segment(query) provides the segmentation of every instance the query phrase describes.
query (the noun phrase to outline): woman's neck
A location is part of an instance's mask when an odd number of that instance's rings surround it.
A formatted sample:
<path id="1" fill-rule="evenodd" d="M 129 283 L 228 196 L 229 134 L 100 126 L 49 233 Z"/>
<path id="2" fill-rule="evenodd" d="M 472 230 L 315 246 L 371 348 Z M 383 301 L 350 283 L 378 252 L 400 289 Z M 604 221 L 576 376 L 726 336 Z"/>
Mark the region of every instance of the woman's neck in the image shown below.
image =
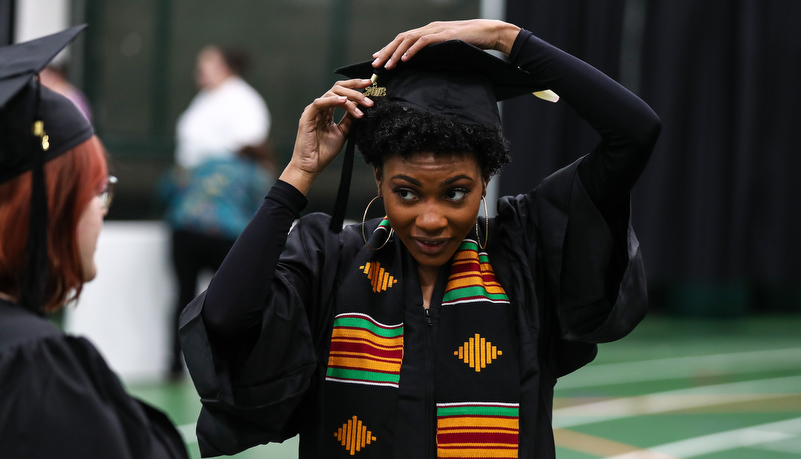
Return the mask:
<path id="1" fill-rule="evenodd" d="M 427 266 L 418 265 L 418 275 L 421 287 L 423 300 L 423 307 L 427 310 L 430 306 L 433 292 L 439 273 L 439 268 Z"/>

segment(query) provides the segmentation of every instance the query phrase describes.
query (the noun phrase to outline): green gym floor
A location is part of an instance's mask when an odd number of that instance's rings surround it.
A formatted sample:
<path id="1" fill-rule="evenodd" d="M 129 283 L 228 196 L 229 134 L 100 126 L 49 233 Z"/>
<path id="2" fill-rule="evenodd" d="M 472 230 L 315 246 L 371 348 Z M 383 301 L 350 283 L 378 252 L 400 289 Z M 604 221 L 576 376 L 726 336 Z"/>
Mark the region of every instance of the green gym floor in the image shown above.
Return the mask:
<path id="1" fill-rule="evenodd" d="M 602 458 L 625 459 L 780 459 L 801 457 L 801 316 L 755 316 L 737 319 L 688 319 L 688 318 L 649 316 L 628 338 L 601 346 L 596 361 L 557 382 L 554 406 L 554 430 L 558 459 L 589 459 Z M 131 392 L 167 411 L 184 436 L 193 459 L 199 457 L 193 426 L 200 406 L 191 382 L 170 384 L 130 384 Z M 240 458 L 297 458 L 297 439 L 282 444 L 259 446 L 234 457 Z"/>

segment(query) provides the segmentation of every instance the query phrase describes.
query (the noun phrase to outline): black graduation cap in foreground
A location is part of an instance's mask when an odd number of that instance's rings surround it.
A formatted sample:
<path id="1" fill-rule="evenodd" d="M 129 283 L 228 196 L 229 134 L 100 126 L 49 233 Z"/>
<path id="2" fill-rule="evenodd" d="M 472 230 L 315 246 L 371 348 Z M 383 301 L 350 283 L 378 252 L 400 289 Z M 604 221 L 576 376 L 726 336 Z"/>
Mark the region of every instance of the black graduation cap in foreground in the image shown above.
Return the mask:
<path id="1" fill-rule="evenodd" d="M 44 173 L 44 163 L 68 151 L 92 136 L 94 131 L 91 125 L 68 99 L 42 86 L 37 77 L 39 72 L 87 26 L 81 25 L 51 35 L 27 42 L 0 48 L 0 184 L 29 171 L 33 171 L 29 236 L 26 249 L 26 264 L 23 276 L 20 303 L 37 312 L 42 305 L 43 286 L 47 261 L 47 203 Z"/>
<path id="2" fill-rule="evenodd" d="M 555 102 L 558 98 L 555 94 L 537 85 L 529 73 L 474 46 L 460 40 L 451 40 L 427 46 L 420 50 L 408 61 L 398 63 L 392 70 L 372 68 L 372 60 L 362 62 L 337 69 L 336 73 L 352 78 L 373 78 L 373 85 L 366 90 L 369 97 L 381 97 L 449 118 L 460 123 L 476 125 L 501 124 L 497 102 L 518 96 L 533 93 L 541 98 Z M 343 167 L 340 184 L 330 228 L 334 232 L 340 232 L 343 221 L 352 172 L 354 136 L 370 134 L 358 132 L 358 122 L 353 122 Z"/>

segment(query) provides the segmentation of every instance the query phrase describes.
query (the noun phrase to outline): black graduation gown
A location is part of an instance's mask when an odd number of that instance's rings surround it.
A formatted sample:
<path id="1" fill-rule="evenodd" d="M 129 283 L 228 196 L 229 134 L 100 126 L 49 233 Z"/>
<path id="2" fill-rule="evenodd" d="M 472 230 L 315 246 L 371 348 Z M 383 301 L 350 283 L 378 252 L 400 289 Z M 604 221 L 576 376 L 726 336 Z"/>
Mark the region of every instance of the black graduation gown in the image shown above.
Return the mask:
<path id="1" fill-rule="evenodd" d="M 181 436 L 164 413 L 128 395 L 120 382 L 91 343 L 84 339 L 65 335 L 48 321 L 8 302 L 0 299 L 0 419 L 0 457 L 4 459 L 99 458 L 132 458 L 155 459 L 188 458 Z"/>
<path id="2" fill-rule="evenodd" d="M 204 456 L 232 454 L 257 444 L 283 440 L 300 433 L 300 459 L 330 457 L 323 441 L 333 441 L 337 426 L 323 424 L 323 389 L 334 310 L 352 299 L 337 287 L 344 274 L 354 269 L 354 257 L 364 246 L 360 225 L 348 226 L 338 236 L 327 231 L 329 217 L 315 213 L 301 218 L 287 238 L 286 233 L 305 205 L 305 197 L 287 183 L 278 182 L 223 264 L 208 291 L 189 304 L 182 314 L 180 336 L 189 369 L 203 404 L 197 427 L 200 450 Z M 644 316 L 647 304 L 644 273 L 638 242 L 630 225 L 627 189 L 617 211 L 601 213 L 578 176 L 584 158 L 544 179 L 532 192 L 499 200 L 497 217 L 491 219 L 487 251 L 498 279 L 516 309 L 520 379 L 520 413 L 519 458 L 552 458 L 555 453 L 551 423 L 553 388 L 557 378 L 593 360 L 597 343 L 615 340 L 629 333 Z M 593 124 L 604 139 L 597 150 L 611 155 L 635 153 L 649 155 L 658 134 L 658 120 L 644 103 L 583 63 L 532 37 L 531 45 L 519 57 L 519 62 L 528 62 L 546 82 Z M 414 262 L 399 242 L 385 247 L 404 255 L 404 350 L 398 398 L 398 414 L 393 458 L 436 457 L 436 426 L 431 373 L 439 307 L 449 266 L 443 266 L 428 314 L 424 310 Z M 633 183 L 642 168 L 626 177 Z M 378 221 L 368 222 L 367 232 L 374 230 Z M 608 116 L 609 107 L 617 107 L 616 117 Z M 571 99 L 572 93 L 582 93 L 578 101 Z M 562 80 L 559 72 L 572 75 Z"/>

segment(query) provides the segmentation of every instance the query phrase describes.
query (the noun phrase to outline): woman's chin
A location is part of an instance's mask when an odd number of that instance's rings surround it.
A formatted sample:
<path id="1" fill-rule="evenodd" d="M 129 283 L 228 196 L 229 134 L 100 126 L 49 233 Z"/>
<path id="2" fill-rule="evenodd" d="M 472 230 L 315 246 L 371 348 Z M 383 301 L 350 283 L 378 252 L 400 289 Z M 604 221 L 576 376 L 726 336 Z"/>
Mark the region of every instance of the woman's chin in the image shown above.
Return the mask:
<path id="1" fill-rule="evenodd" d="M 83 282 L 89 282 L 95 279 L 97 275 L 97 269 L 95 265 L 93 264 L 92 266 L 84 269 L 83 276 Z"/>

